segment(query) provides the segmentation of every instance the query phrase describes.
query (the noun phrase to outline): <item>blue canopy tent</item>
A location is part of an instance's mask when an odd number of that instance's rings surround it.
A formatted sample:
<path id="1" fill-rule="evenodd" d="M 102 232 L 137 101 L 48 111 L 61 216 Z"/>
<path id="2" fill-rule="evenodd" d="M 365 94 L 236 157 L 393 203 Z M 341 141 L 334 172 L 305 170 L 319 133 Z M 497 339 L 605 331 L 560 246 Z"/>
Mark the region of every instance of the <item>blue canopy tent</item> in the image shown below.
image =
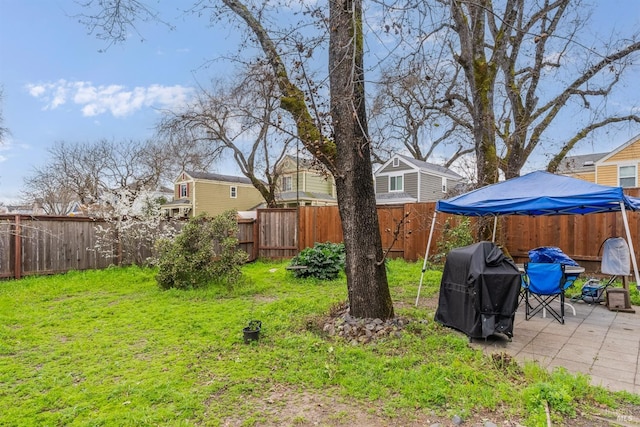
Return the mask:
<path id="1" fill-rule="evenodd" d="M 626 210 L 640 211 L 640 199 L 625 195 L 621 187 L 604 186 L 573 178 L 540 171 L 538 171 L 491 185 L 445 200 L 437 201 L 426 249 L 416 304 L 417 306 L 436 220 L 437 212 L 468 216 L 495 216 L 493 239 L 495 240 L 497 217 L 503 215 L 525 215 L 529 216 L 586 214 L 610 212 L 621 212 L 628 242 L 637 285 L 640 290 L 640 277 L 627 218 Z"/>

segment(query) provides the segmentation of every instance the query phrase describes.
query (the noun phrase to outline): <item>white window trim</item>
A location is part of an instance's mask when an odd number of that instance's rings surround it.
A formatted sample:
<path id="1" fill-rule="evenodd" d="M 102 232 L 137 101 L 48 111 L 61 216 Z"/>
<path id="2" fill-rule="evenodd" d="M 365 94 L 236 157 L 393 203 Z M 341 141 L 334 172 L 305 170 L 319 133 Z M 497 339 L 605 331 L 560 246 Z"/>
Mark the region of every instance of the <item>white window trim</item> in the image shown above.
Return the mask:
<path id="1" fill-rule="evenodd" d="M 290 176 L 282 176 L 281 179 L 281 183 L 282 187 L 281 191 L 284 192 L 289 191 L 293 191 L 293 178 Z M 285 184 L 288 180 L 289 184 L 289 188 L 285 188 L 288 186 Z"/>
<path id="2" fill-rule="evenodd" d="M 188 197 L 188 183 L 180 183 L 179 186 L 179 197 L 181 198 Z M 184 193 L 183 191 L 184 188 Z"/>
<path id="3" fill-rule="evenodd" d="M 392 167 L 399 167 L 399 158 L 395 157 L 392 162 Z"/>
<path id="4" fill-rule="evenodd" d="M 441 177 L 442 181 L 442 188 L 441 188 L 443 193 L 446 193 L 448 189 L 447 186 L 447 178 L 445 177 Z"/>
<path id="5" fill-rule="evenodd" d="M 628 167 L 633 167 L 634 169 L 634 173 L 633 177 L 634 181 L 634 185 L 630 187 L 638 187 L 638 165 L 635 163 L 628 163 L 626 164 L 618 164 L 617 173 L 618 183 L 617 181 L 618 186 L 621 186 L 621 182 L 619 181 L 623 178 L 620 173 L 621 168 Z M 624 177 L 627 178 L 632 178 L 630 177 Z"/>
<path id="6" fill-rule="evenodd" d="M 234 198 L 233 199 L 237 198 L 237 192 L 238 187 L 236 186 L 230 186 L 230 198 Z"/>
<path id="7" fill-rule="evenodd" d="M 403 192 L 404 190 L 404 174 L 397 174 L 395 175 L 390 175 L 389 178 L 389 183 L 388 188 L 389 192 Z M 391 182 L 393 178 L 398 178 L 398 177 L 402 179 L 402 188 L 400 189 L 396 189 L 392 190 L 391 187 Z"/>

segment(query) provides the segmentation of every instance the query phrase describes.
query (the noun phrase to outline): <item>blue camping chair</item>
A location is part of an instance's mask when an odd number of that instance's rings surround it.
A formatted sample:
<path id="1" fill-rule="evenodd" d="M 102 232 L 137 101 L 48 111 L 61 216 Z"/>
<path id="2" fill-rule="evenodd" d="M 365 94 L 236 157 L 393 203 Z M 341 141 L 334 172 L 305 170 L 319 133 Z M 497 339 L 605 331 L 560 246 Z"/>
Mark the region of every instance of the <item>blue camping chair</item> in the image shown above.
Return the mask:
<path id="1" fill-rule="evenodd" d="M 564 264 L 556 263 L 525 263 L 522 285 L 525 292 L 525 319 L 528 320 L 541 311 L 545 314 L 548 312 L 558 321 L 564 325 L 565 299 L 565 290 L 572 285 L 575 280 L 576 276 L 567 276 L 565 273 L 565 268 Z M 559 297 L 560 305 L 559 311 L 549 304 Z M 571 307 L 575 316 L 575 308 Z"/>

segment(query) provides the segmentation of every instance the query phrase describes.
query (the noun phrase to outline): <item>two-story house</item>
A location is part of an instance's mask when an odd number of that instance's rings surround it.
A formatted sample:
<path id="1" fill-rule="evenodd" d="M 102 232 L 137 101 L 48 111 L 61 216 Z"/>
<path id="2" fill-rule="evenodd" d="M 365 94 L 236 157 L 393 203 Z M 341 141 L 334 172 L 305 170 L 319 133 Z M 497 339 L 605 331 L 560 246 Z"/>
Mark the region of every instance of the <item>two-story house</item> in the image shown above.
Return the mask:
<path id="1" fill-rule="evenodd" d="M 557 171 L 559 173 L 599 184 L 620 187 L 636 187 L 640 186 L 640 135 L 638 135 L 616 148 L 610 152 L 571 156 L 566 157 L 561 163 Z"/>
<path id="2" fill-rule="evenodd" d="M 446 197 L 448 191 L 463 182 L 463 177 L 444 166 L 418 160 L 404 155 L 396 154 L 374 172 L 376 197 L 377 204 L 398 204 L 422 202 L 436 201 Z"/>
<path id="3" fill-rule="evenodd" d="M 161 206 L 163 210 L 169 217 L 191 217 L 204 213 L 210 216 L 218 215 L 229 210 L 245 211 L 254 209 L 264 201 L 261 195 L 248 178 L 210 173 L 182 171 L 174 182 L 174 200 Z"/>
<path id="4" fill-rule="evenodd" d="M 337 205 L 335 185 L 332 175 L 327 171 L 323 169 L 321 165 L 314 164 L 312 160 L 305 158 L 286 155 L 279 163 L 276 168 L 278 175 L 278 191 L 276 196 L 278 207 L 312 206 L 324 206 Z"/>

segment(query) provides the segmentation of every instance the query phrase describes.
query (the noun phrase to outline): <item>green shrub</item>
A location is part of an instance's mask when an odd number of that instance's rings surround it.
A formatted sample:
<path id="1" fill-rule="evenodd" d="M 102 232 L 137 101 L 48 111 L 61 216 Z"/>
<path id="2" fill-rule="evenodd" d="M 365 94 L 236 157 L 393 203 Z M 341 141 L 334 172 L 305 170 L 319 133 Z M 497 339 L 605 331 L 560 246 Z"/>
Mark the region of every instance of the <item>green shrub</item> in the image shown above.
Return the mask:
<path id="1" fill-rule="evenodd" d="M 292 259 L 291 266 L 306 266 L 306 269 L 293 270 L 295 277 L 312 277 L 324 280 L 331 280 L 337 278 L 340 272 L 344 269 L 345 263 L 345 251 L 344 244 L 339 244 L 327 242 L 325 243 L 315 243 L 314 248 L 306 248 L 300 252 L 297 256 Z"/>
<path id="2" fill-rule="evenodd" d="M 474 242 L 473 229 L 469 218 L 466 217 L 460 220 L 459 224 L 455 226 L 451 226 L 448 218 L 445 222 L 442 233 L 442 237 L 437 245 L 437 252 L 432 257 L 432 261 L 436 264 L 443 264 L 448 253 L 453 249 L 470 245 Z"/>
<path id="3" fill-rule="evenodd" d="M 182 289 L 201 288 L 214 281 L 229 285 L 235 283 L 241 276 L 240 266 L 246 262 L 248 257 L 246 253 L 238 248 L 236 211 L 228 211 L 222 214 L 212 218 L 203 215 L 190 219 L 179 235 L 172 240 L 162 240 L 159 244 L 158 272 L 156 279 L 160 288 L 165 289 L 175 288 Z"/>

